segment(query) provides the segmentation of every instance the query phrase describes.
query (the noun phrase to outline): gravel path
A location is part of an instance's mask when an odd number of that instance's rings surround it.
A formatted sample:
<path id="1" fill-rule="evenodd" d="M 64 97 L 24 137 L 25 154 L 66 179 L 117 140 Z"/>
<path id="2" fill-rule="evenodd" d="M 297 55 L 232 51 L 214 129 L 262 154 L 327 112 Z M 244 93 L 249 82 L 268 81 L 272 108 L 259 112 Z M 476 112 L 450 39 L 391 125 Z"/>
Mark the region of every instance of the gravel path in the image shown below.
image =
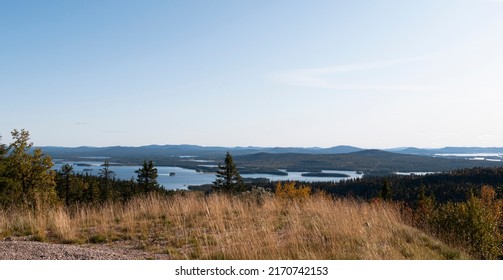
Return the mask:
<path id="1" fill-rule="evenodd" d="M 167 259 L 168 255 L 155 254 L 132 249 L 120 248 L 116 248 L 105 245 L 85 245 L 81 246 L 77 245 L 55 244 L 27 241 L 4 240 L 0 242 L 0 260 L 133 260 L 156 259 Z"/>

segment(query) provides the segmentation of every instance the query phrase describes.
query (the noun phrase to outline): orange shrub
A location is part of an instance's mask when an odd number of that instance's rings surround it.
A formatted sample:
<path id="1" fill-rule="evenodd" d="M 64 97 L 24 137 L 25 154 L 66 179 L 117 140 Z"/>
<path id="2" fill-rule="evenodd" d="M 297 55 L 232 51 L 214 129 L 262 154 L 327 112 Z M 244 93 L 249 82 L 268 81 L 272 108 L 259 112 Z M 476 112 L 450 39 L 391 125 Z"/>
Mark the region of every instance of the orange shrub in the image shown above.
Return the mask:
<path id="1" fill-rule="evenodd" d="M 286 182 L 283 184 L 279 181 L 276 186 L 275 193 L 278 197 L 293 199 L 301 199 L 306 198 L 310 195 L 311 191 L 311 187 L 306 185 L 301 185 L 297 187 L 295 186 L 297 182 Z"/>

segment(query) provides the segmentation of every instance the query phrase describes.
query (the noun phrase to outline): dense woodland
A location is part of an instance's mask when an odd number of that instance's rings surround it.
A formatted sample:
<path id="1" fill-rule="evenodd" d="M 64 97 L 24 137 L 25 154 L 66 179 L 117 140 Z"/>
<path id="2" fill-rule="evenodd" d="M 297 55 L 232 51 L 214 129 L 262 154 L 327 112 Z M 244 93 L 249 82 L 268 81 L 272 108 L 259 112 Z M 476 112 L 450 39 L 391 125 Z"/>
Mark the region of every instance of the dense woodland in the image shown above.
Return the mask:
<path id="1" fill-rule="evenodd" d="M 481 194 L 481 187 L 485 185 L 491 186 L 495 191 L 497 198 L 503 198 L 503 168 L 499 167 L 492 168 L 479 168 L 463 169 L 446 172 L 424 175 L 409 175 L 365 176 L 359 179 L 354 179 L 342 180 L 338 182 L 314 182 L 308 183 L 314 191 L 322 191 L 337 197 L 352 197 L 369 201 L 379 197 L 385 185 L 389 186 L 391 200 L 405 203 L 410 206 L 415 207 L 417 203 L 418 197 L 422 194 L 435 198 L 436 203 L 443 204 L 450 202 L 465 202 L 473 195 L 477 196 Z M 253 183 L 254 186 L 274 190 L 277 182 L 272 182 L 256 180 Z"/>
<path id="2" fill-rule="evenodd" d="M 409 204 L 414 204 L 417 200 L 418 196 L 423 192 L 427 195 L 434 197 L 437 203 L 458 202 L 462 202 L 468 200 L 472 194 L 476 195 L 480 195 L 480 190 L 483 185 L 491 185 L 495 190 L 498 198 L 503 198 L 503 168 L 470 168 L 435 174 L 421 175 L 411 175 L 405 176 L 401 175 L 383 176 L 365 176 L 360 179 L 355 179 L 345 180 L 335 183 L 320 182 L 310 184 L 315 188 L 337 196 L 354 196 L 362 199 L 369 200 L 378 196 L 386 182 L 391 185 L 392 200 L 405 202 Z"/>

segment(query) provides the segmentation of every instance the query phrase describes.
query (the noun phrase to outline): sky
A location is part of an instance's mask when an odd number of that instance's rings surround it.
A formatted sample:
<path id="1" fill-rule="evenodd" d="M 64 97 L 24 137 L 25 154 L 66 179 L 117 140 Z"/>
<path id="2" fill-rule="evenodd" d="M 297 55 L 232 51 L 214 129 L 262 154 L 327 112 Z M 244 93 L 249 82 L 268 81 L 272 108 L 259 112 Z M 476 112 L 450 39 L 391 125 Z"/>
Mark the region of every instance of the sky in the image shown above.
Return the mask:
<path id="1" fill-rule="evenodd" d="M 503 129 L 498 125 L 503 118 L 503 0 L 311 0 L 243 0 L 181 1 L 34 0 L 8 1 L 0 0 L 0 132 L 2 143 L 10 143 L 12 129 L 27 129 L 36 146 L 135 146 L 155 144 L 194 144 L 208 146 L 329 147 L 339 145 L 351 145 L 365 148 L 471 146 L 503 146 Z"/>

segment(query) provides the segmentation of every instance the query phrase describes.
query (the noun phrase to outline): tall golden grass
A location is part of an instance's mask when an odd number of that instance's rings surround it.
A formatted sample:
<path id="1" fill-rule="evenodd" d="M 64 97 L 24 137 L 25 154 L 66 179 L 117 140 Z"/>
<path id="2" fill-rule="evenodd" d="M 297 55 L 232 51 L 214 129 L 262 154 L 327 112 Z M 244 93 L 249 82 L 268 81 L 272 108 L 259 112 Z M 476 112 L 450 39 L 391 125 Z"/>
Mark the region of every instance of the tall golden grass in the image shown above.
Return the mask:
<path id="1" fill-rule="evenodd" d="M 441 259 L 466 258 L 464 254 L 447 246 L 418 230 L 408 226 L 402 221 L 398 207 L 392 204 L 363 202 L 349 199 L 336 199 L 320 194 L 299 200 L 279 198 L 275 196 L 249 197 L 240 197 L 218 194 L 206 196 L 196 193 L 185 193 L 169 197 L 154 195 L 134 199 L 126 203 L 113 203 L 97 206 L 75 206 L 68 208 L 61 207 L 35 213 L 26 209 L 0 210 L 0 235 L 4 237 L 12 235 L 30 235 L 36 240 L 64 243 L 102 243 L 126 245 L 158 253 L 164 253 L 175 259 Z"/>

